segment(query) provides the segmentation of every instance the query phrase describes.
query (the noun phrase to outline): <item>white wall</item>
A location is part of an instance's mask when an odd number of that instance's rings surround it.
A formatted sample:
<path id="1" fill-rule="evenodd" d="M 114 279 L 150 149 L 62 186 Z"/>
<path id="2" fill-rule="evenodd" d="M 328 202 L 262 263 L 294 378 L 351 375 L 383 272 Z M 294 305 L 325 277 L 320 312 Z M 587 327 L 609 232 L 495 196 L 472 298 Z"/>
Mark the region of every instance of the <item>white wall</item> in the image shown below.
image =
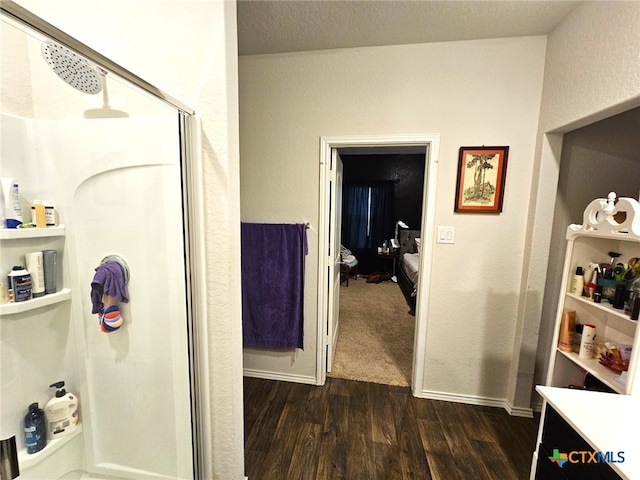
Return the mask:
<path id="1" fill-rule="evenodd" d="M 350 49 L 331 51 L 240 57 L 241 180 L 242 220 L 261 222 L 311 222 L 305 286 L 305 349 L 296 353 L 245 349 L 244 368 L 267 375 L 273 373 L 298 379 L 314 379 L 316 374 L 316 331 L 318 239 L 314 228 L 318 221 L 319 171 L 319 136 L 333 135 L 417 133 L 441 133 L 436 212 L 436 224 L 456 226 L 456 245 L 435 245 L 429 306 L 425 369 L 421 391 L 434 395 L 443 394 L 459 398 L 505 399 L 511 364 L 524 251 L 524 239 L 543 75 L 546 40 L 541 37 Z M 510 145 L 503 213 L 499 215 L 453 214 L 459 146 Z"/>
<path id="2" fill-rule="evenodd" d="M 511 391 L 518 402 L 525 402 L 531 395 L 530 389 L 517 389 L 516 377 L 533 376 L 539 328 L 541 338 L 549 338 L 548 329 L 553 323 L 554 318 L 541 317 L 543 297 L 548 279 L 546 260 L 548 256 L 557 188 L 562 141 L 561 133 L 544 133 L 551 132 L 566 132 L 631 108 L 640 105 L 640 2 L 585 2 L 572 12 L 565 21 L 549 36 L 545 70 L 544 86 L 534 165 L 534 178 L 527 230 L 527 254 L 521 293 L 521 313 L 519 317 L 521 332 L 521 360 L 519 370 L 512 372 Z M 542 380 L 547 361 L 539 356 L 539 361 L 543 362 L 536 374 L 536 384 Z M 539 346 L 548 357 L 548 342 Z M 549 288 L 556 289 L 553 282 Z"/>
<path id="3" fill-rule="evenodd" d="M 195 109 L 202 121 L 204 171 L 200 180 L 205 189 L 206 218 L 204 223 L 206 252 L 207 316 L 198 320 L 206 325 L 208 349 L 206 353 L 208 357 L 205 415 L 210 418 L 203 430 L 206 453 L 212 458 L 213 468 L 205 473 L 206 478 L 243 479 L 243 439 L 239 254 L 237 247 L 239 235 L 239 203 L 236 10 L 235 2 L 214 0 L 158 1 L 76 1 L 20 0 L 18 3 Z"/>

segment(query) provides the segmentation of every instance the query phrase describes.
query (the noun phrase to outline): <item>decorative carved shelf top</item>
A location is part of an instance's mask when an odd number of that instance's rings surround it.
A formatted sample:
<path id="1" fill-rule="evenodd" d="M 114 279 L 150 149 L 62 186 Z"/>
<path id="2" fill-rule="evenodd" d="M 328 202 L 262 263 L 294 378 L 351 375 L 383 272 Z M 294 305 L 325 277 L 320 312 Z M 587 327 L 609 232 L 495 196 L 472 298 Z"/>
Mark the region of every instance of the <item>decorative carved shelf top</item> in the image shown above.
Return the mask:
<path id="1" fill-rule="evenodd" d="M 640 202 L 632 198 L 622 197 L 616 200 L 616 192 L 610 192 L 607 197 L 593 200 L 583 212 L 583 225 L 569 225 L 567 232 L 567 239 L 580 234 L 587 234 L 607 238 L 625 240 L 635 239 L 640 241 Z"/>

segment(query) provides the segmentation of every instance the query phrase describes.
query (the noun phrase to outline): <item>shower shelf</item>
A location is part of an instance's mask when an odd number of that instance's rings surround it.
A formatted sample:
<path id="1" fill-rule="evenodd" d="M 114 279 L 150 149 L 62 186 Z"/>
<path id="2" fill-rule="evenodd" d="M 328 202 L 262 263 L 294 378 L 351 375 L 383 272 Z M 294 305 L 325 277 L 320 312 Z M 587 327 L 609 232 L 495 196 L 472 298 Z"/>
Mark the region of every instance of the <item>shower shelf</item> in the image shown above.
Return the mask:
<path id="1" fill-rule="evenodd" d="M 0 229 L 0 239 L 3 240 L 22 239 L 65 236 L 65 225 L 59 225 L 54 227 L 38 228 L 12 229 L 5 229 L 7 228 Z"/>
<path id="2" fill-rule="evenodd" d="M 18 452 L 18 461 L 20 470 L 25 470 L 36 465 L 68 443 L 82 432 L 82 425 L 80 424 L 77 430 L 67 436 L 51 440 L 49 440 L 45 448 L 33 454 L 27 454 L 26 449 L 20 449 Z"/>
<path id="3" fill-rule="evenodd" d="M 22 302 L 11 302 L 0 305 L 0 316 L 15 314 L 20 313 L 66 301 L 71 298 L 71 292 L 69 288 L 65 288 L 60 291 L 53 294 L 49 294 L 42 297 L 36 298 Z"/>

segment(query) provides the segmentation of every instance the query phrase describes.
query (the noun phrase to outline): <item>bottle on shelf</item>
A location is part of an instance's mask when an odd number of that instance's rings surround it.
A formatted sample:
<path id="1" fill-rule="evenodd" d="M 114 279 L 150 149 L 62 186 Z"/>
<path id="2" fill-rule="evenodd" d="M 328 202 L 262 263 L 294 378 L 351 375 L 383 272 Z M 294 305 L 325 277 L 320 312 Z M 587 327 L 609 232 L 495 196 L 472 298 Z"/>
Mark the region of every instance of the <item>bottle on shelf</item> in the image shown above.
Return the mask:
<path id="1" fill-rule="evenodd" d="M 34 227 L 39 228 L 46 228 L 46 212 L 44 203 L 40 200 L 36 199 L 32 201 L 31 208 L 31 222 Z"/>
<path id="2" fill-rule="evenodd" d="M 65 390 L 65 381 L 59 381 L 50 385 L 51 388 L 57 388 L 56 394 L 45 406 L 45 413 L 47 421 L 47 433 L 50 438 L 56 438 L 65 436 L 74 432 L 79 427 L 78 406 L 78 400 L 75 395 Z"/>
<path id="3" fill-rule="evenodd" d="M 571 293 L 582 296 L 584 288 L 584 274 L 582 266 L 578 266 L 572 281 Z"/>
<path id="4" fill-rule="evenodd" d="M 558 348 L 562 351 L 567 352 L 571 352 L 573 348 L 573 344 L 576 326 L 575 320 L 576 312 L 573 310 L 568 310 L 564 312 L 562 320 L 561 327 L 558 344 Z"/>
<path id="5" fill-rule="evenodd" d="M 30 300 L 32 297 L 32 281 L 31 276 L 23 266 L 14 266 L 9 274 L 8 281 L 10 283 L 9 298 L 13 297 L 13 302 L 20 302 Z"/>
<path id="6" fill-rule="evenodd" d="M 40 409 L 37 402 L 29 405 L 28 412 L 25 417 L 24 422 L 25 443 L 26 449 L 28 454 L 32 454 L 41 450 L 46 446 L 47 438 L 46 424 L 44 411 Z"/>

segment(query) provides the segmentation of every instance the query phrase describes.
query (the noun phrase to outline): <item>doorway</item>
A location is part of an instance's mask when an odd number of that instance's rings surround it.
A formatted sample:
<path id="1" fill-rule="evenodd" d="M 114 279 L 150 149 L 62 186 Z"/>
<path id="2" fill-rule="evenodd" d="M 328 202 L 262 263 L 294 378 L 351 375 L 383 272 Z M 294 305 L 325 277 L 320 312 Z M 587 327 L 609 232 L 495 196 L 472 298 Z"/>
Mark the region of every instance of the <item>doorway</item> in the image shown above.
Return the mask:
<path id="1" fill-rule="evenodd" d="M 437 178 L 437 163 L 439 147 L 439 134 L 409 135 L 354 136 L 336 137 L 321 137 L 320 213 L 319 222 L 319 254 L 318 330 L 325 335 L 319 335 L 317 361 L 317 384 L 324 384 L 335 345 L 339 319 L 335 302 L 340 301 L 334 293 L 336 281 L 340 282 L 340 277 L 335 275 L 335 257 L 331 253 L 330 235 L 337 230 L 335 214 L 332 221 L 332 213 L 336 208 L 336 198 L 335 171 L 337 150 L 347 149 L 351 152 L 390 148 L 400 149 L 405 148 L 411 149 L 420 148 L 425 155 L 425 172 L 423 186 L 422 220 L 419 226 L 424 239 L 434 239 L 435 209 L 435 189 Z M 423 374 L 423 360 L 425 355 L 426 329 L 428 321 L 428 297 L 432 248 L 426 241 L 421 250 L 419 265 L 420 275 L 416 307 L 411 382 L 414 395 L 421 390 Z"/>
<path id="2" fill-rule="evenodd" d="M 426 152 L 425 146 L 409 147 L 346 148 L 337 150 L 343 163 L 342 216 L 340 242 L 342 246 L 342 261 L 358 263 L 351 271 L 351 281 L 344 273 L 341 280 L 339 298 L 339 331 L 333 361 L 328 360 L 328 376 L 338 378 L 405 387 L 410 387 L 415 324 L 415 302 L 413 278 L 408 275 L 416 272 L 412 269 L 419 257 L 417 246 L 421 232 Z M 386 242 L 390 251 L 386 253 L 379 252 Z"/>

